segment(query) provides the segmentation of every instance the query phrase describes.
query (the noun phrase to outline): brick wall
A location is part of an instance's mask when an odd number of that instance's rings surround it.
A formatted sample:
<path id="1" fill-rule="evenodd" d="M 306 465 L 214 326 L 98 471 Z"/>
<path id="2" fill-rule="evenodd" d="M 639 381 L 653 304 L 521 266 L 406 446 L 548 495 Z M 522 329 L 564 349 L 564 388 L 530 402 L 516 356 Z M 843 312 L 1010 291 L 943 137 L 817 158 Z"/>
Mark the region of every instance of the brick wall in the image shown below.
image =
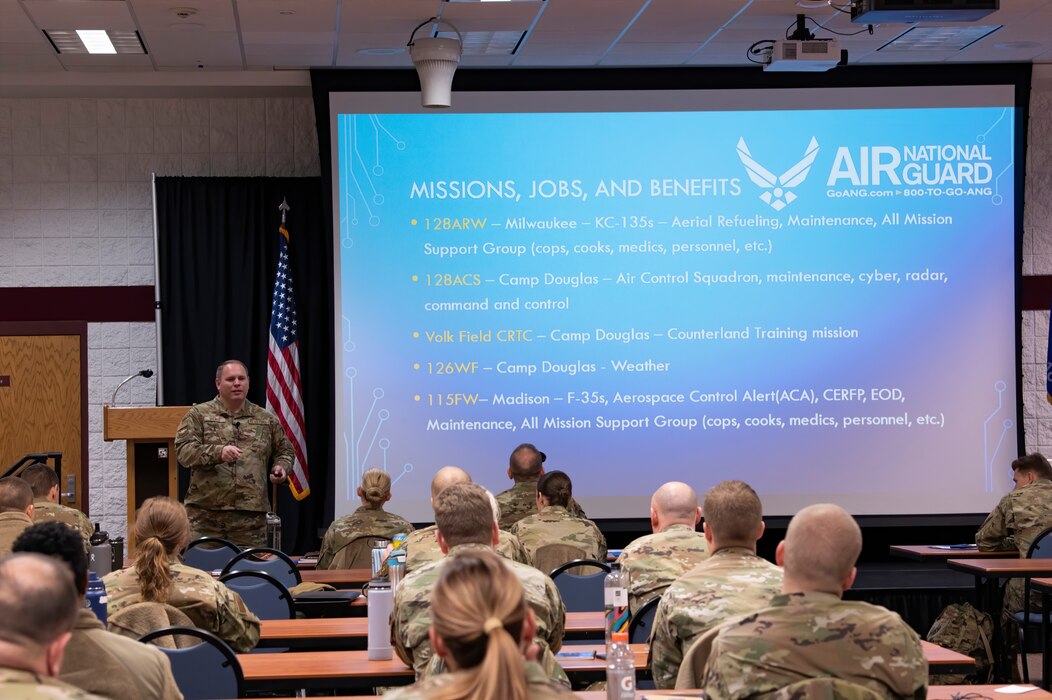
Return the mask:
<path id="1" fill-rule="evenodd" d="M 0 287 L 154 285 L 154 254 L 151 174 L 179 176 L 317 176 L 319 168 L 313 106 L 310 97 L 188 98 L 142 99 L 0 99 L 0 266 Z M 103 442 L 101 408 L 121 380 L 141 368 L 156 368 L 157 337 L 154 323 L 92 323 L 88 329 L 89 451 L 90 515 L 114 536 L 126 534 L 126 466 L 124 442 Z M 117 402 L 123 405 L 154 405 L 155 381 L 136 379 L 123 388 Z"/>

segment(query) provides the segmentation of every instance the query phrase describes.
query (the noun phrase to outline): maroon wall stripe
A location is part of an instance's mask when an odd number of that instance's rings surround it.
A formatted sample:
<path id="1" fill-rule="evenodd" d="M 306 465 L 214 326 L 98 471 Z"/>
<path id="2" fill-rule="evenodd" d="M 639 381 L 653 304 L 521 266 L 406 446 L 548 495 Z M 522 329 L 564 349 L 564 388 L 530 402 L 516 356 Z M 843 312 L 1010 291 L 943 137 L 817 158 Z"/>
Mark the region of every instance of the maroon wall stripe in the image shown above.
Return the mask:
<path id="1" fill-rule="evenodd" d="M 1021 295 L 1021 305 L 1024 310 L 1048 310 L 1052 304 L 1052 275 L 1042 275 L 1038 276 L 1022 276 Z"/>
<path id="2" fill-rule="evenodd" d="M 155 288 L 151 286 L 126 286 L 122 287 L 42 287 L 0 288 L 0 321 L 41 321 L 80 320 L 88 322 L 151 322 L 155 320 L 154 308 Z"/>

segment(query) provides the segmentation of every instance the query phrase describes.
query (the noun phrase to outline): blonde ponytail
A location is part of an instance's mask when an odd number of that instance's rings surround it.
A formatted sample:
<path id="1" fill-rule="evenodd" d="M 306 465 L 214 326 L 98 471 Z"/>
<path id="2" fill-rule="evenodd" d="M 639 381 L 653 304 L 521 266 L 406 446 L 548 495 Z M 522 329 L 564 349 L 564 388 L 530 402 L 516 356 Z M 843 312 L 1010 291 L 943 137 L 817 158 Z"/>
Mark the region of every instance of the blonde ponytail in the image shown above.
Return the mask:
<path id="1" fill-rule="evenodd" d="M 431 608 L 435 632 L 442 639 L 459 671 L 456 680 L 435 688 L 430 697 L 434 700 L 527 700 L 526 674 L 520 642 L 527 613 L 526 603 L 522 587 L 516 576 L 495 554 L 488 552 L 471 552 L 454 556 L 445 565 L 433 593 Z"/>
<path id="2" fill-rule="evenodd" d="M 138 511 L 134 528 L 136 543 L 136 553 L 135 567 L 139 580 L 143 601 L 167 602 L 170 596 L 172 581 L 170 569 L 170 558 L 179 554 L 189 542 L 189 523 L 185 508 L 182 504 L 168 497 L 153 497 L 145 501 Z"/>

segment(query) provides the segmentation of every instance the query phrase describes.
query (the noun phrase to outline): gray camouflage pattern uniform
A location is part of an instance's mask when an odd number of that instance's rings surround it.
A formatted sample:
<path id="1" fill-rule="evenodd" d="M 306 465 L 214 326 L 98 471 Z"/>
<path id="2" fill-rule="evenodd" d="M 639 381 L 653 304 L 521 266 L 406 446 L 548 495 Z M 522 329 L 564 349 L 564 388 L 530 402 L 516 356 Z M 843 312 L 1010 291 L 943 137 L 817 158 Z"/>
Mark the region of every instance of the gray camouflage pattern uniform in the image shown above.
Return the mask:
<path id="1" fill-rule="evenodd" d="M 440 672 L 441 659 L 433 655 L 428 633 L 431 623 L 431 593 L 445 563 L 458 553 L 476 550 L 492 551 L 491 547 L 479 544 L 462 544 L 451 548 L 447 556 L 424 566 L 406 575 L 395 594 L 391 617 L 391 640 L 399 657 L 414 668 L 418 679 Z M 536 615 L 537 629 L 534 641 L 542 648 L 541 663 L 550 678 L 569 685 L 565 673 L 556 661 L 554 655 L 561 647 L 565 629 L 565 608 L 557 588 L 551 579 L 530 566 L 508 560 L 507 564 L 522 583 L 526 599 Z"/>
<path id="2" fill-rule="evenodd" d="M 185 499 L 193 537 L 212 536 L 224 538 L 243 546 L 261 546 L 265 544 L 265 514 L 270 508 L 268 497 L 269 472 L 275 466 L 281 466 L 290 474 L 294 458 L 294 450 L 275 416 L 247 400 L 239 413 L 230 413 L 218 396 L 211 401 L 193 406 L 182 419 L 174 439 L 178 463 L 191 470 L 190 484 Z M 234 464 L 221 461 L 222 448 L 233 444 L 242 450 L 241 456 Z"/>
<path id="3" fill-rule="evenodd" d="M 90 547 L 90 538 L 93 533 L 94 528 L 88 516 L 79 510 L 49 501 L 45 499 L 34 499 L 34 511 L 33 522 L 37 523 L 55 520 L 62 522 L 76 529 L 83 536 L 86 552 Z"/>
<path id="4" fill-rule="evenodd" d="M 170 565 L 172 584 L 169 599 L 164 601 L 185 613 L 193 622 L 196 627 L 212 632 L 228 643 L 237 652 L 248 652 L 258 644 L 260 630 L 260 621 L 247 607 L 239 595 L 205 572 L 182 564 L 172 558 Z M 106 575 L 103 579 L 108 598 L 107 609 L 109 615 L 129 606 L 143 601 L 137 572 L 133 566 Z"/>
<path id="5" fill-rule="evenodd" d="M 656 533 L 638 538 L 624 548 L 617 560 L 623 570 L 629 574 L 628 586 L 630 610 L 633 614 L 652 598 L 660 596 L 669 585 L 708 557 L 708 545 L 703 534 L 695 531 L 694 527 L 684 524 L 674 524 Z"/>
<path id="6" fill-rule="evenodd" d="M 0 697 L 22 700 L 106 700 L 99 696 L 88 693 L 80 689 L 52 677 L 44 676 L 28 671 L 6 668 L 0 668 Z"/>
<path id="7" fill-rule="evenodd" d="M 573 698 L 574 694 L 561 684 L 551 681 L 539 665 L 528 661 L 525 666 L 527 685 L 527 700 L 557 700 L 563 698 Z M 454 672 L 430 677 L 411 686 L 397 689 L 388 692 L 383 697 L 390 700 L 427 700 L 433 696 L 436 690 L 447 685 L 463 672 Z"/>
<path id="8" fill-rule="evenodd" d="M 437 537 L 437 525 L 432 525 L 411 533 L 407 539 L 406 546 L 406 572 L 411 571 L 443 558 Z M 530 564 L 529 558 L 518 538 L 506 531 L 500 529 L 498 543 L 496 547 L 497 553 L 507 559 L 525 564 Z"/>
<path id="9" fill-rule="evenodd" d="M 540 512 L 526 517 L 512 525 L 510 532 L 518 537 L 531 561 L 540 547 L 547 544 L 558 543 L 572 545 L 585 551 L 585 558 L 606 562 L 607 548 L 605 537 L 592 521 L 572 515 L 564 506 L 547 506 Z"/>
<path id="10" fill-rule="evenodd" d="M 362 505 L 352 513 L 339 518 L 332 523 L 324 535 L 317 564 L 317 569 L 328 569 L 336 554 L 350 543 L 362 537 L 375 537 L 389 540 L 396 534 L 413 532 L 413 526 L 402 517 L 386 511 L 381 507 Z"/>
<path id="11" fill-rule="evenodd" d="M 783 577 L 781 569 L 744 547 L 726 547 L 713 552 L 710 557 L 670 585 L 663 594 L 655 615 L 651 639 L 651 667 L 654 681 L 658 688 L 673 688 L 685 653 L 703 633 L 727 620 L 768 606 L 772 598 L 780 592 Z"/>
<path id="12" fill-rule="evenodd" d="M 538 478 L 529 481 L 515 482 L 513 487 L 496 495 L 495 497 L 500 507 L 501 515 L 499 526 L 501 530 L 510 530 L 513 524 L 530 515 L 537 513 L 536 500 Z M 586 518 L 585 512 L 575 500 L 571 498 L 568 509 L 571 514 L 580 518 Z"/>
<path id="13" fill-rule="evenodd" d="M 918 636 L 897 614 L 879 606 L 857 601 L 844 601 L 832 593 L 809 592 L 775 596 L 769 607 L 722 625 L 715 634 L 705 671 L 703 686 L 707 698 L 714 700 L 741 700 L 747 698 L 765 698 L 781 688 L 811 678 L 832 677 L 870 688 L 882 698 L 927 698 L 928 666 Z"/>
<path id="14" fill-rule="evenodd" d="M 1004 496 L 977 531 L 975 540 L 979 551 L 1018 550 L 1024 557 L 1036 536 L 1052 525 L 1052 481 L 1042 479 L 1015 489 Z M 1014 578 L 1009 580 L 1004 590 L 1004 610 L 1009 613 L 1023 610 L 1023 579 Z M 1040 596 L 1034 596 L 1031 601 L 1032 606 L 1040 607 Z"/>

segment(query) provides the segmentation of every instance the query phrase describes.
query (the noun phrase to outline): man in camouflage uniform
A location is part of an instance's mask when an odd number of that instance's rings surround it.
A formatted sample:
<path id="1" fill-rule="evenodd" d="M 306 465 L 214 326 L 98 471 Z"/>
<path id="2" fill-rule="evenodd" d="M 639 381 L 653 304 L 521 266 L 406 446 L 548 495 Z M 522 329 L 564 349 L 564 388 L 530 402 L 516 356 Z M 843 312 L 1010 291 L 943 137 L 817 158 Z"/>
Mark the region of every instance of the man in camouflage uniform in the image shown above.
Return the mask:
<path id="1" fill-rule="evenodd" d="M 704 497 L 704 535 L 709 546 L 710 557 L 671 584 L 663 594 L 655 616 L 651 640 L 651 668 L 657 688 L 673 688 L 687 649 L 705 632 L 733 617 L 765 607 L 781 589 L 782 573 L 780 568 L 756 555 L 756 542 L 764 532 L 761 501 L 752 488 L 740 481 L 724 481 L 711 488 Z"/>
<path id="2" fill-rule="evenodd" d="M 510 531 L 512 525 L 522 519 L 537 512 L 536 496 L 538 479 L 544 474 L 543 463 L 547 456 L 532 444 L 524 443 L 515 448 L 511 454 L 507 474 L 514 483 L 513 487 L 496 495 L 501 514 L 499 525 L 501 530 Z M 572 498 L 566 510 L 576 517 L 586 518 L 586 514 L 577 502 Z"/>
<path id="3" fill-rule="evenodd" d="M 436 496 L 434 503 L 440 545 L 445 556 L 406 575 L 395 595 L 391 621 L 391 639 L 399 657 L 415 669 L 418 679 L 441 670 L 440 659 L 433 656 L 429 636 L 431 591 L 445 563 L 459 552 L 494 548 L 498 540 L 498 529 L 486 491 L 476 484 L 461 483 L 447 487 Z M 505 562 L 522 582 L 526 598 L 536 617 L 537 628 L 534 640 L 541 648 L 540 662 L 552 679 L 568 684 L 565 674 L 553 656 L 561 648 L 565 627 L 565 609 L 557 588 L 551 579 L 529 566 L 509 560 Z"/>
<path id="4" fill-rule="evenodd" d="M 70 571 L 60 563 L 48 557 L 35 554 L 18 554 L 0 561 L 0 696 L 33 700 L 99 700 L 97 696 L 86 693 L 57 679 L 80 603 Z"/>
<path id="5" fill-rule="evenodd" d="M 35 510 L 33 502 L 33 492 L 30 486 L 20 478 L 11 476 L 0 478 L 0 557 L 11 553 L 14 540 L 27 528 L 33 524 L 33 517 Z"/>
<path id="6" fill-rule="evenodd" d="M 1052 525 L 1052 467 L 1043 455 L 1035 453 L 1014 460 L 1012 464 L 1014 489 L 1003 497 L 978 530 L 975 539 L 979 551 L 1016 550 L 1024 557 L 1036 536 Z M 1004 610 L 1009 613 L 1023 610 L 1023 580 L 1010 578 L 1004 592 Z M 1040 596 L 1035 596 L 1030 603 L 1040 607 Z"/>
<path id="7" fill-rule="evenodd" d="M 244 364 L 237 360 L 228 360 L 217 367 L 215 382 L 219 395 L 211 401 L 193 406 L 180 423 L 175 440 L 178 463 L 191 470 L 190 485 L 185 498 L 193 538 L 205 536 L 221 537 L 241 546 L 263 546 L 266 542 L 266 513 L 269 509 L 267 482 L 285 482 L 294 460 L 294 450 L 275 416 L 247 400 L 249 380 Z"/>
<path id="8" fill-rule="evenodd" d="M 682 482 L 667 482 L 652 495 L 650 515 L 653 534 L 636 539 L 625 548 L 617 560 L 623 571 L 627 572 L 630 609 L 633 615 L 650 599 L 660 596 L 671 583 L 708 557 L 708 546 L 703 534 L 694 530 L 701 519 L 701 512 L 694 489 Z"/>
<path id="9" fill-rule="evenodd" d="M 19 476 L 28 483 L 33 492 L 34 513 L 33 518 L 34 522 L 59 521 L 75 529 L 82 535 L 86 553 L 89 549 L 93 527 L 87 516 L 80 511 L 58 503 L 59 491 L 59 480 L 55 470 L 45 464 L 35 463 L 23 469 Z"/>
<path id="10" fill-rule="evenodd" d="M 863 542 L 859 526 L 849 514 L 837 505 L 817 504 L 801 510 L 790 523 L 784 541 L 779 544 L 775 560 L 784 566 L 783 592 L 771 601 L 771 606 L 725 623 L 705 636 L 711 639 L 702 685 L 707 699 L 724 700 L 764 697 L 784 687 L 810 679 L 835 677 L 886 699 L 927 698 L 928 665 L 917 635 L 897 614 L 882 607 L 859 601 L 843 601 L 840 596 L 855 581 L 855 564 Z M 695 658 L 695 668 L 703 667 L 703 653 Z"/>
<path id="11" fill-rule="evenodd" d="M 564 472 L 554 471 L 545 474 L 538 480 L 536 498 L 538 512 L 522 519 L 512 525 L 510 532 L 519 539 L 531 561 L 536 565 L 536 553 L 542 546 L 550 544 L 565 544 L 581 549 L 581 558 L 606 562 L 607 548 L 605 538 L 593 521 L 574 516 L 569 512 L 568 503 L 572 501 L 572 482 Z"/>

